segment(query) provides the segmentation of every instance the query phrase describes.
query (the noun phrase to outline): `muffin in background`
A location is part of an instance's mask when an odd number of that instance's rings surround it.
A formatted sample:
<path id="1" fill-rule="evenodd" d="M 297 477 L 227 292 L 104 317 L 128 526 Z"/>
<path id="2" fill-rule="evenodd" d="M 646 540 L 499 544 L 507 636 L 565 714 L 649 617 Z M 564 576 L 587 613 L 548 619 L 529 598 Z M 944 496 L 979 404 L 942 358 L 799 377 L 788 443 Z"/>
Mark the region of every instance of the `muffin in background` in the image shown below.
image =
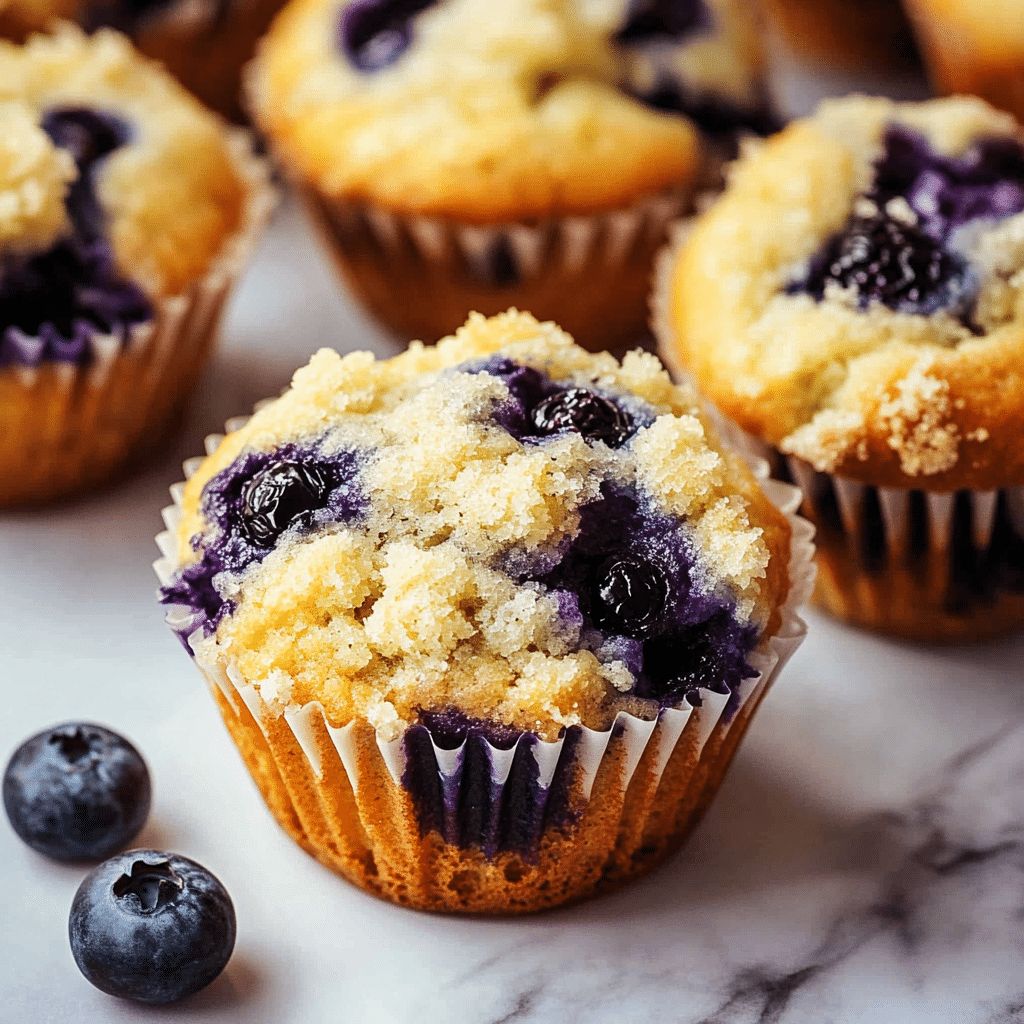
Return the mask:
<path id="1" fill-rule="evenodd" d="M 233 122 L 246 120 L 240 102 L 241 69 L 254 53 L 256 44 L 284 0 L 0 0 L 0 36 L 21 42 L 32 33 L 51 29 L 56 20 L 74 21 L 89 32 L 105 26 L 127 34 L 141 53 L 160 62 L 200 100 Z"/>
<path id="2" fill-rule="evenodd" d="M 779 472 L 791 475 L 805 491 L 805 513 L 818 525 L 818 602 L 839 617 L 890 633 L 928 640 L 971 640 L 1024 625 L 1024 363 L 1024 134 L 1013 119 L 970 97 L 898 105 L 887 100 L 853 97 L 828 102 L 734 166 L 727 190 L 666 259 L 658 299 L 661 346 L 665 361 L 690 378 L 728 416 L 773 451 Z"/>
<path id="3" fill-rule="evenodd" d="M 759 24 L 751 6 L 738 0 L 698 0 L 681 4 L 522 0 L 385 3 L 372 0 L 294 0 L 276 19 L 247 75 L 252 114 L 302 195 L 351 289 L 379 320 L 405 338 L 434 340 L 457 329 L 471 309 L 494 314 L 513 304 L 559 323 L 594 349 L 631 343 L 646 331 L 646 298 L 654 253 L 663 242 L 667 222 L 691 208 L 695 191 L 717 181 L 723 155 L 733 153 L 737 131 L 768 131 L 775 126 L 765 93 Z"/>
<path id="4" fill-rule="evenodd" d="M 476 313 L 456 335 L 378 363 L 370 353 L 319 351 L 283 396 L 208 444 L 209 457 L 188 463 L 189 483 L 176 487 L 157 566 L 170 623 L 203 671 L 248 768 L 281 825 L 312 855 L 371 893 L 420 909 L 512 913 L 543 909 L 609 889 L 651 868 L 678 847 L 712 798 L 757 704 L 805 631 L 795 611 L 812 586 L 810 526 L 787 513 L 798 503 L 795 489 L 768 481 L 763 491 L 741 457 L 720 446 L 689 392 L 675 387 L 652 354 L 589 355 L 554 325 L 511 310 L 488 321 Z"/>
<path id="5" fill-rule="evenodd" d="M 917 63 L 918 59 L 913 36 L 900 0 L 764 0 L 769 20 L 793 55 L 804 62 L 863 73 L 894 70 Z"/>
<path id="6" fill-rule="evenodd" d="M 930 80 L 937 91 L 944 94 L 972 93 L 1024 121 L 1024 6 L 1017 0 L 906 0 L 906 7 L 919 42 Z"/>
<path id="7" fill-rule="evenodd" d="M 0 459 L 0 507 L 38 503 L 86 490 L 114 476 L 138 453 L 158 441 L 175 420 L 209 350 L 225 296 L 251 250 L 272 202 L 265 164 L 252 156 L 247 135 L 227 128 L 157 66 L 139 57 L 124 37 L 105 30 L 88 37 L 67 24 L 51 36 L 35 36 L 22 46 L 0 41 L 0 430 L 5 440 Z"/>

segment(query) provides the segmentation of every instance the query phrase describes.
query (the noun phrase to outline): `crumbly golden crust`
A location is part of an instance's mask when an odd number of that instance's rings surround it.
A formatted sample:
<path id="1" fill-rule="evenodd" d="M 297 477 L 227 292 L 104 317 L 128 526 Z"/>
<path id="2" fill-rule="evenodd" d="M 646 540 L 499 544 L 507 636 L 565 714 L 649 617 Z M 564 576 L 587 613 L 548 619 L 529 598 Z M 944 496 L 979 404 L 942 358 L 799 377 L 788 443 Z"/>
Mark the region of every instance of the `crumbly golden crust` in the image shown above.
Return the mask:
<path id="1" fill-rule="evenodd" d="M 68 186 L 78 174 L 71 155 L 53 144 L 39 125 L 32 109 L 20 100 L 0 101 L 0 261 L 6 256 L 20 256 L 45 251 L 69 228 L 64 200 Z"/>
<path id="2" fill-rule="evenodd" d="M 418 15 L 415 45 L 392 66 L 368 75 L 351 67 L 337 49 L 339 0 L 296 0 L 280 14 L 262 44 L 249 81 L 252 109 L 288 166 L 330 198 L 372 202 L 395 212 L 446 216 L 471 224 L 570 214 L 587 214 L 629 205 L 636 197 L 692 181 L 700 168 L 697 134 L 686 118 L 657 111 L 625 95 L 617 86 L 630 74 L 638 79 L 655 74 L 638 56 L 631 67 L 610 42 L 625 9 L 621 0 L 553 4 L 539 0 L 506 0 L 481 6 L 473 0 L 449 0 Z M 705 76 L 748 103 L 761 87 L 761 47 L 749 8 L 732 0 L 712 4 L 727 34 L 699 38 L 680 60 L 686 75 Z"/>
<path id="3" fill-rule="evenodd" d="M 924 134 L 938 153 L 957 157 L 977 139 L 1004 136 L 1023 139 L 1020 127 L 979 100 L 964 98 L 909 104 L 857 97 L 824 103 L 815 117 L 796 123 L 739 162 L 722 199 L 697 222 L 680 250 L 664 297 L 671 326 L 664 341 L 668 360 L 686 367 L 719 408 L 753 434 L 827 472 L 889 486 L 941 490 L 994 487 L 1024 481 L 1024 452 L 1016 441 L 1024 427 L 1024 375 L 1019 354 L 1024 343 L 1024 214 L 983 225 L 973 239 L 972 262 L 981 279 L 975 314 L 979 334 L 941 311 L 928 316 L 894 312 L 876 303 L 861 311 L 841 290 L 828 291 L 822 301 L 783 290 L 846 220 L 871 180 L 886 126 L 896 121 Z"/>
<path id="4" fill-rule="evenodd" d="M 52 106 L 85 105 L 109 112 L 127 121 L 133 134 L 130 142 L 113 152 L 96 174 L 97 193 L 108 217 L 108 235 L 120 270 L 156 297 L 176 295 L 208 270 L 229 237 L 240 227 L 247 191 L 236 170 L 221 122 L 156 65 L 141 58 L 122 35 L 103 30 L 90 37 L 65 24 L 52 36 L 34 36 L 23 47 L 0 41 L 0 100 L 15 100 L 26 105 L 39 117 Z"/>
<path id="5" fill-rule="evenodd" d="M 620 365 L 610 355 L 590 356 L 555 326 L 514 311 L 487 320 L 474 315 L 463 329 L 431 349 L 415 343 L 403 355 L 378 363 L 369 353 L 336 354 L 324 349 L 296 375 L 291 389 L 227 438 L 193 475 L 184 492 L 178 538 L 179 563 L 192 563 L 214 539 L 205 520 L 202 499 L 205 485 L 247 451 L 270 451 L 333 431 L 331 444 L 360 444 L 373 454 L 358 474 L 371 510 L 357 526 L 338 525 L 287 539 L 231 586 L 232 610 L 197 648 L 200 657 L 255 685 L 264 700 L 285 708 L 320 701 L 332 725 L 367 720 L 383 738 L 395 738 L 425 708 L 453 707 L 475 719 L 507 724 L 552 739 L 568 724 L 605 728 L 618 710 L 651 711 L 643 701 L 628 694 L 633 676 L 615 653 L 587 648 L 552 594 L 502 571 L 502 558 L 541 558 L 576 535 L 580 505 L 597 497 L 603 481 L 634 489 L 654 501 L 660 514 L 681 521 L 699 558 L 690 578 L 691 593 L 728 594 L 740 621 L 753 624 L 764 638 L 779 628 L 778 610 L 789 589 L 789 525 L 761 491 L 739 456 L 719 449 L 691 394 L 673 386 L 653 355 L 631 352 Z M 452 372 L 452 367 L 498 353 L 546 373 L 551 379 L 594 387 L 642 405 L 650 419 L 623 450 L 588 444 L 576 433 L 527 446 L 481 414 L 507 390 L 491 374 Z"/>

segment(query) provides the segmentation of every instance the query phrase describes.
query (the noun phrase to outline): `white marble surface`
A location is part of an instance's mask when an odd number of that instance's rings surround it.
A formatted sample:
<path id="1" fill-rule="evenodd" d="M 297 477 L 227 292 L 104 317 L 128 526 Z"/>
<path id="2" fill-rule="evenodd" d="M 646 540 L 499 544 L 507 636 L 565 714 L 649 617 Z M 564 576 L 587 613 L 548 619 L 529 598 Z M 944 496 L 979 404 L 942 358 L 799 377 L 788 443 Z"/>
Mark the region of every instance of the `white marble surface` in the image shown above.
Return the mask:
<path id="1" fill-rule="evenodd" d="M 7 703 L 0 721 L 0 758 L 40 727 L 75 718 L 102 722 L 127 734 L 148 758 L 156 787 L 152 815 L 138 842 L 191 855 L 218 874 L 234 897 L 239 925 L 235 957 L 212 987 L 176 1006 L 154 1009 L 122 1003 L 94 990 L 78 973 L 66 942 L 67 912 L 83 870 L 52 864 L 28 849 L 0 821 L 0 1021 L 32 1024 L 142 1021 L 409 1024 L 437 1020 L 471 1023 L 672 1021 L 687 1024 L 846 1024 L 858 1021 L 1024 1023 L 1024 636 L 975 648 L 940 649 L 889 642 L 810 615 L 810 636 L 767 698 L 714 805 L 686 848 L 666 866 L 622 891 L 583 905 L 522 920 L 446 918 L 397 909 L 362 893 L 317 865 L 277 828 L 242 765 L 197 674 L 163 623 L 150 564 L 168 485 L 180 477 L 181 459 L 199 453 L 203 436 L 280 387 L 317 346 L 370 346 L 383 355 L 398 350 L 347 305 L 294 209 L 284 208 L 229 314 L 223 343 L 182 432 L 143 472 L 110 492 L 45 512 L 0 516 L 0 684 Z M 790 107 L 806 107 L 812 89 L 795 78 L 782 83 Z"/>

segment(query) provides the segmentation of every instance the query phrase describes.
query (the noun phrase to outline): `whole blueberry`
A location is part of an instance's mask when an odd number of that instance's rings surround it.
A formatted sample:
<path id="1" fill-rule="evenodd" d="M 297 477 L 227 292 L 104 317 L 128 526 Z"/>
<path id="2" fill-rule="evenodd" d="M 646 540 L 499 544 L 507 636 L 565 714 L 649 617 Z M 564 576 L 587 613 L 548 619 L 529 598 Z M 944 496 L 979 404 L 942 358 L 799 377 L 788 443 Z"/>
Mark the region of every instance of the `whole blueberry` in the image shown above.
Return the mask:
<path id="1" fill-rule="evenodd" d="M 340 41 L 343 52 L 357 69 L 366 72 L 377 71 L 396 62 L 412 43 L 412 23 L 417 14 L 431 6 L 437 0 L 357 0 L 342 9 L 340 25 Z"/>
<path id="2" fill-rule="evenodd" d="M 535 406 L 531 414 L 533 426 L 540 435 L 547 435 L 567 431 L 579 433 L 587 440 L 600 440 L 614 448 L 620 447 L 634 432 L 632 419 L 613 402 L 584 388 L 572 387 L 552 394 Z"/>
<path id="3" fill-rule="evenodd" d="M 255 475 L 243 490 L 242 527 L 251 542 L 260 547 L 272 547 L 281 533 L 297 520 L 320 507 L 329 488 L 326 472 L 320 467 L 287 461 L 278 461 L 271 464 Z"/>
<path id="4" fill-rule="evenodd" d="M 170 1002 L 195 993 L 214 980 L 228 962 L 235 943 L 236 923 L 233 905 L 221 882 L 205 868 L 184 856 L 151 850 L 135 850 L 120 854 L 99 865 L 83 880 L 72 902 L 69 920 L 69 938 L 74 959 L 87 980 L 108 994 L 154 1004 Z"/>
<path id="5" fill-rule="evenodd" d="M 15 831 L 32 849 L 61 861 L 100 860 L 125 847 L 141 830 L 149 813 L 151 795 L 150 777 L 145 762 L 132 744 L 114 732 L 95 724 L 65 723 L 34 735 L 18 748 L 9 761 L 3 779 L 3 799 L 6 812 Z"/>
<path id="6" fill-rule="evenodd" d="M 658 565 L 631 554 L 608 558 L 598 569 L 593 604 L 593 617 L 598 626 L 610 631 L 635 638 L 642 638 L 650 634 L 656 626 L 667 602 L 669 587 L 665 574 Z"/>

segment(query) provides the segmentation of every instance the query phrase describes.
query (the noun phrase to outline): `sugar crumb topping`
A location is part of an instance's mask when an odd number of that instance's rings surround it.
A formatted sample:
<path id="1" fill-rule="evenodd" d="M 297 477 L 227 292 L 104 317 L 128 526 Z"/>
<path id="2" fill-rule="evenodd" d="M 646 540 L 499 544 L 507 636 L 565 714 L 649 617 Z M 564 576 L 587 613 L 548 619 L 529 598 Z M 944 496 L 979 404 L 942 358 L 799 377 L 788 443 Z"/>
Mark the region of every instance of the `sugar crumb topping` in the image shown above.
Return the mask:
<path id="1" fill-rule="evenodd" d="M 23 256 L 45 251 L 70 227 L 64 201 L 68 186 L 77 176 L 76 166 L 69 153 L 53 144 L 39 125 L 37 116 L 27 104 L 16 100 L 0 101 L 0 255 Z"/>

